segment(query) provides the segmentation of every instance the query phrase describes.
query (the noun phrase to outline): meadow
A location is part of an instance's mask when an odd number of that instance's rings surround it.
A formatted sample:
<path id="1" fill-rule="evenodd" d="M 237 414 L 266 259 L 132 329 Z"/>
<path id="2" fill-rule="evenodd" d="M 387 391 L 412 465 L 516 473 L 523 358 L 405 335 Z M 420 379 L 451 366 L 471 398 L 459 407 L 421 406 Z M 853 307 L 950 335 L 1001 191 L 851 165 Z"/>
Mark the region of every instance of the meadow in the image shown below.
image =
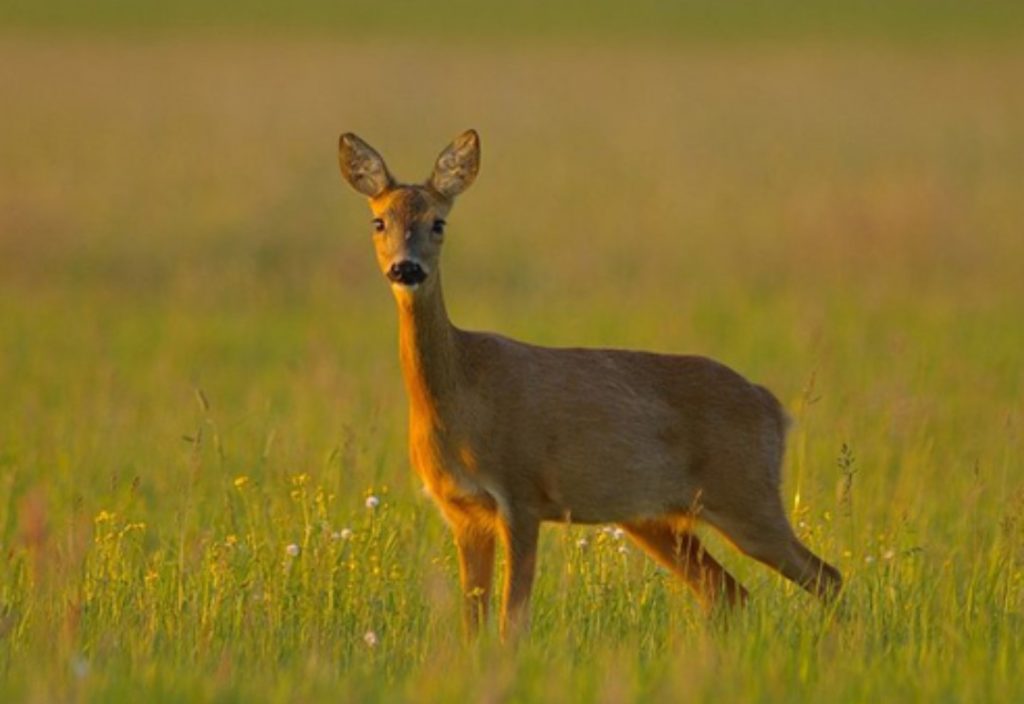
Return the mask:
<path id="1" fill-rule="evenodd" d="M 336 15 L 327 29 L 272 32 L 267 24 L 229 32 L 218 15 L 202 31 L 153 29 L 110 0 L 107 13 L 61 23 L 23 4 L 0 40 L 0 701 L 685 701 L 1024 701 L 1024 231 L 1024 58 L 1012 4 L 993 3 L 959 35 L 956 22 L 934 13 L 924 36 L 895 9 L 876 27 L 867 11 L 839 17 L 867 30 L 836 38 L 836 31 L 647 38 L 629 25 L 570 30 L 571 14 L 524 38 L 529 17 L 480 38 L 459 36 L 458 28 L 420 37 L 409 17 L 394 40 L 378 25 L 363 37 Z M 513 650 L 499 645 L 494 626 L 476 645 L 465 644 L 459 623 L 456 555 L 445 527 L 408 465 L 394 304 L 373 260 L 368 209 L 337 174 L 336 136 L 353 130 L 379 149 L 400 178 L 423 178 L 441 147 L 468 126 L 483 137 L 482 174 L 451 214 L 444 258 L 446 297 L 454 323 L 543 344 L 628 347 L 711 355 L 774 390 L 793 417 L 782 496 L 803 541 L 842 570 L 848 586 L 838 607 L 826 608 L 708 533 L 709 550 L 752 591 L 748 609 L 708 621 L 688 591 L 612 530 L 579 526 L 544 529 L 530 637 Z"/>

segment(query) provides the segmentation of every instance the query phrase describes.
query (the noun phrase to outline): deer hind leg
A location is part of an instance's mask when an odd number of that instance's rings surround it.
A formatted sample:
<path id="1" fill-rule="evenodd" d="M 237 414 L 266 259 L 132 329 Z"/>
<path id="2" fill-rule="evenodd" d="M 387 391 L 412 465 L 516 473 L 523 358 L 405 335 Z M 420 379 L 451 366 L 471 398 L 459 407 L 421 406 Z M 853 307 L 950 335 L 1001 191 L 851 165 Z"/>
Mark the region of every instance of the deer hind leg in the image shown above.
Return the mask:
<path id="1" fill-rule="evenodd" d="M 693 589 L 705 610 L 712 611 L 723 598 L 729 606 L 744 603 L 747 597 L 746 591 L 705 549 L 695 534 L 689 530 L 677 528 L 669 519 L 620 524 L 621 526 L 640 547 L 659 563 L 677 575 Z"/>
<path id="2" fill-rule="evenodd" d="M 811 552 L 794 534 L 780 505 L 773 508 L 767 516 L 722 514 L 705 510 L 700 516 L 718 529 L 745 554 L 775 569 L 785 577 L 826 602 L 831 601 L 841 589 L 842 579 L 838 570 Z"/>

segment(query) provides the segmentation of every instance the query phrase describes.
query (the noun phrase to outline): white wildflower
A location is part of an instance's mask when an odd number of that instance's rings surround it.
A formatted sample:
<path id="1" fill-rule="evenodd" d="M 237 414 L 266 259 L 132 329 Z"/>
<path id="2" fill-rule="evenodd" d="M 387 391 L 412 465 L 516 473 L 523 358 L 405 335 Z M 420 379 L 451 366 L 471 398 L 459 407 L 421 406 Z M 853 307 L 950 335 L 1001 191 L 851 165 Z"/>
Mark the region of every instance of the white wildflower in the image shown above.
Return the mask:
<path id="1" fill-rule="evenodd" d="M 377 635 L 374 631 L 370 630 L 364 634 L 363 639 L 367 646 L 371 648 L 376 647 L 379 643 L 379 639 Z"/>
<path id="2" fill-rule="evenodd" d="M 380 504 L 380 500 L 376 495 L 371 495 L 366 498 L 365 503 L 366 508 L 371 509 L 376 509 Z"/>
<path id="3" fill-rule="evenodd" d="M 71 658 L 71 668 L 74 675 L 77 679 L 83 679 L 90 673 L 90 665 L 88 661 L 85 657 L 79 654 Z"/>
<path id="4" fill-rule="evenodd" d="M 300 549 L 299 545 L 293 543 L 286 546 L 285 551 L 287 555 L 291 557 L 297 557 L 300 553 Z"/>

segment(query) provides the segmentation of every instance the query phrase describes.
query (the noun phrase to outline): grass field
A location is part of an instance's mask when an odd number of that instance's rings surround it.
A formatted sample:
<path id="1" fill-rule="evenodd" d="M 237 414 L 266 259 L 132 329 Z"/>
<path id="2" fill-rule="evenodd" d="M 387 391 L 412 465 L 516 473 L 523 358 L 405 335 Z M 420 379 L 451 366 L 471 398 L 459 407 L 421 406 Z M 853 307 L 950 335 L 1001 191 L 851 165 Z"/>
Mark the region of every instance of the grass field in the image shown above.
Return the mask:
<path id="1" fill-rule="evenodd" d="M 643 41 L 628 32 L 618 39 L 452 42 L 371 34 L 153 32 L 128 20 L 72 29 L 24 5 L 0 41 L 0 614 L 0 701 L 65 701 L 1004 701 L 1024 701 L 1024 276 L 1024 57 L 1010 23 L 977 21 L 962 43 L 950 24 L 923 43 L 897 21 L 838 43 L 817 36 Z M 393 303 L 373 261 L 366 205 L 340 182 L 335 157 L 337 133 L 352 129 L 379 148 L 400 177 L 425 177 L 439 148 L 468 126 L 483 135 L 482 176 L 452 212 L 445 254 L 446 297 L 454 322 L 545 344 L 614 346 L 710 354 L 775 390 L 796 420 L 785 464 L 784 499 L 802 539 L 843 571 L 848 585 L 841 607 L 830 611 L 709 534 L 711 549 L 753 592 L 750 607 L 725 621 L 706 620 L 689 594 L 626 542 L 598 528 L 548 528 L 543 535 L 530 638 L 511 652 L 493 634 L 467 647 L 458 624 L 455 554 L 445 527 L 408 466 Z M 113 19 L 128 6 L 106 2 Z"/>

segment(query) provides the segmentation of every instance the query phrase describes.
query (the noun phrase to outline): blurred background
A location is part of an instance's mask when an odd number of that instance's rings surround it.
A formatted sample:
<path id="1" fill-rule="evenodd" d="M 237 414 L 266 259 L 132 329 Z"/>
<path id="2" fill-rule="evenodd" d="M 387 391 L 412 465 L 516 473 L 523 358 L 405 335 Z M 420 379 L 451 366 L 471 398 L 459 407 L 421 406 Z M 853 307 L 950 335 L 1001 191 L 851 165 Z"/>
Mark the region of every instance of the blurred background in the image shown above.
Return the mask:
<path id="1" fill-rule="evenodd" d="M 377 148 L 400 179 L 425 179 L 438 152 L 460 131 L 473 126 L 482 137 L 482 173 L 451 214 L 444 258 L 446 298 L 454 322 L 544 344 L 630 347 L 712 355 L 773 389 L 798 421 L 787 462 L 784 498 L 805 538 L 849 573 L 901 535 L 907 549 L 926 545 L 936 561 L 967 554 L 1021 515 L 1020 393 L 1024 379 L 1024 4 L 1014 0 L 767 1 L 367 2 L 173 2 L 1 0 L 0 23 L 0 538 L 9 562 L 3 613 L 25 612 L 35 593 L 53 596 L 53 620 L 38 626 L 39 653 L 75 595 L 95 516 L 106 509 L 147 523 L 145 544 L 127 559 L 140 575 L 189 567 L 206 546 L 233 529 L 233 478 L 244 475 L 267 491 L 265 505 L 300 472 L 333 493 L 339 522 L 382 486 L 419 534 L 395 539 L 416 573 L 443 559 L 446 585 L 455 571 L 444 532 L 408 469 L 393 303 L 373 260 L 367 205 L 339 177 L 335 155 L 338 133 L 354 131 Z M 276 557 L 296 524 L 284 488 L 260 534 Z M 50 554 L 51 591 L 37 589 L 21 559 Z M 724 546 L 712 546 L 745 579 L 766 579 Z M 540 603 L 559 604 L 555 578 L 542 575 Z M 76 631 L 59 652 L 79 652 Z M 404 600 L 419 587 L 396 587 Z"/>
<path id="2" fill-rule="evenodd" d="M 421 179 L 450 136 L 471 125 L 483 134 L 486 162 L 479 186 L 456 213 L 451 285 L 567 300 L 567 294 L 629 296 L 639 286 L 663 292 L 669 280 L 680 291 L 769 286 L 785 277 L 836 284 L 836 276 L 869 279 L 874 285 L 950 289 L 950 268 L 967 284 L 989 284 L 993 271 L 1017 262 L 999 253 L 1019 242 L 1021 143 L 1020 47 L 1024 10 L 1018 2 L 891 2 L 688 2 L 444 3 L 276 2 L 242 3 L 8 2 L 0 10 L 3 31 L 0 238 L 4 279 L 108 287 L 165 296 L 193 287 L 283 287 L 296 296 L 315 283 L 361 291 L 368 265 L 361 206 L 337 187 L 333 140 L 340 130 L 356 131 L 380 149 L 404 178 Z"/>

